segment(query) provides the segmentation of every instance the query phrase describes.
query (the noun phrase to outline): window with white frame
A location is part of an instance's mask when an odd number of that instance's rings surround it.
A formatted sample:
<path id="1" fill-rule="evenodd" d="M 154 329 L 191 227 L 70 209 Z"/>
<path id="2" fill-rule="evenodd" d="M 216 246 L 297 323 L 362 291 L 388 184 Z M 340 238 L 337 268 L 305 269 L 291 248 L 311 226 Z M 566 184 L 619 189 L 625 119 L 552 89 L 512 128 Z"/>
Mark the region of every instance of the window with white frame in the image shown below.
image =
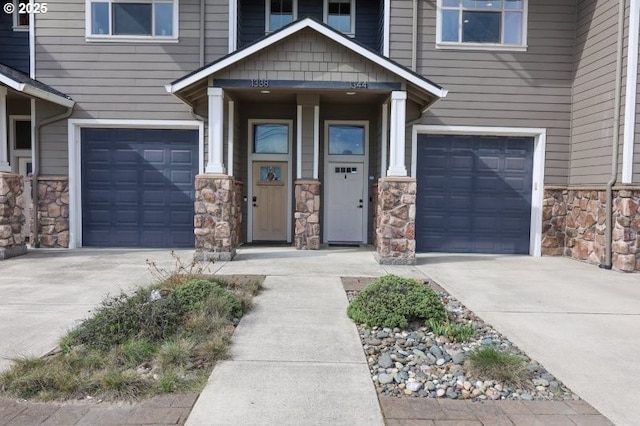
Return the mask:
<path id="1" fill-rule="evenodd" d="M 23 13 L 27 11 L 26 10 L 25 4 L 29 5 L 29 0 L 13 0 L 13 31 L 28 31 L 29 27 L 30 17 L 28 13 Z"/>
<path id="2" fill-rule="evenodd" d="M 324 15 L 324 20 L 326 24 L 335 29 L 346 34 L 355 34 L 355 0 L 325 0 Z"/>
<path id="3" fill-rule="evenodd" d="M 176 39 L 178 35 L 178 0 L 87 0 L 87 36 L 95 38 L 139 38 Z"/>
<path id="4" fill-rule="evenodd" d="M 287 25 L 297 19 L 297 0 L 266 0 L 265 8 L 266 6 L 266 32 L 273 32 Z"/>
<path id="5" fill-rule="evenodd" d="M 526 47 L 527 0 L 438 0 L 437 44 L 441 47 L 450 47 L 461 46 L 465 48 L 496 48 L 517 49 Z"/>

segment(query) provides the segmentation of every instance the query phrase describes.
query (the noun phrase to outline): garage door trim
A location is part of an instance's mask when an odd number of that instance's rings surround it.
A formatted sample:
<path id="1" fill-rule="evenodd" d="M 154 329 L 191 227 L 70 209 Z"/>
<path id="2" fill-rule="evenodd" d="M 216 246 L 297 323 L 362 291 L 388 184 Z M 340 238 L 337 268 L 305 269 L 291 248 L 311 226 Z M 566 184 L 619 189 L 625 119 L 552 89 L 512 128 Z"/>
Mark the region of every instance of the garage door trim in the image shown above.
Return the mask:
<path id="1" fill-rule="evenodd" d="M 424 125 L 414 125 L 412 129 L 411 154 L 411 176 L 417 178 L 417 146 L 419 134 L 455 135 L 476 136 L 489 136 L 534 137 L 533 169 L 531 211 L 530 248 L 529 254 L 537 257 L 541 256 L 542 212 L 544 185 L 544 173 L 546 138 L 546 129 L 540 128 L 481 127 L 469 126 L 446 126 Z"/>
<path id="2" fill-rule="evenodd" d="M 69 245 L 70 249 L 82 247 L 82 213 L 81 184 L 81 129 L 86 128 L 109 128 L 152 129 L 198 130 L 198 151 L 199 155 L 198 162 L 198 173 L 203 173 L 204 144 L 204 123 L 194 120 L 123 120 L 101 119 L 73 119 L 68 121 L 68 156 L 69 190 L 69 216 L 70 234 Z"/>

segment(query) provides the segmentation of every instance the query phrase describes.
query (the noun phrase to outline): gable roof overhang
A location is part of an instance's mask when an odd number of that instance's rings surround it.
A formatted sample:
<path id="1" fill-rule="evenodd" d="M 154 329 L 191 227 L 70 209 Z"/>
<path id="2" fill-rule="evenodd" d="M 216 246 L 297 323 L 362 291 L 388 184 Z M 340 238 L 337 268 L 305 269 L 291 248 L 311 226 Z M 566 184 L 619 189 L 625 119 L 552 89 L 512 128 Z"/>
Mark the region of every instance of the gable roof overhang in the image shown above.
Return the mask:
<path id="1" fill-rule="evenodd" d="M 4 85 L 16 91 L 24 94 L 30 97 L 44 100 L 69 108 L 74 106 L 75 102 L 68 96 L 37 80 L 32 79 L 24 73 L 2 64 L 0 64 L 0 84 Z"/>
<path id="2" fill-rule="evenodd" d="M 294 22 L 243 48 L 229 54 L 184 76 L 165 86 L 167 92 L 173 94 L 186 103 L 193 106 L 192 95 L 208 85 L 208 79 L 219 72 L 305 29 L 311 29 L 399 77 L 406 82 L 409 98 L 420 105 L 423 111 L 440 99 L 447 95 L 447 90 L 405 67 L 366 47 L 328 26 L 312 18 L 305 18 Z"/>

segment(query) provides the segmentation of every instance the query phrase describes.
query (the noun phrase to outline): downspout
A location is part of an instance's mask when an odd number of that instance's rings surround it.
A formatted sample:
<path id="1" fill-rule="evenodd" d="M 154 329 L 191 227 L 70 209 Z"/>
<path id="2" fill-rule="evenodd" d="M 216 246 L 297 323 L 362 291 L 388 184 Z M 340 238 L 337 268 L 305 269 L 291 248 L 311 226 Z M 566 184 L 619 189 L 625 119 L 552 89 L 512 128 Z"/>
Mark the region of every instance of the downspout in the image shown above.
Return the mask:
<path id="1" fill-rule="evenodd" d="M 200 0 L 200 28 L 199 41 L 200 39 L 199 46 L 199 66 L 203 68 L 205 61 L 205 22 L 206 4 L 206 0 Z"/>
<path id="2" fill-rule="evenodd" d="M 605 263 L 598 266 L 608 270 L 612 269 L 612 249 L 613 215 L 613 186 L 616 184 L 618 175 L 620 127 L 621 104 L 622 70 L 624 31 L 624 25 L 626 4 L 626 0 L 619 0 L 618 26 L 617 49 L 614 101 L 613 136 L 612 147 L 611 176 L 606 187 L 606 215 L 605 222 L 606 226 L 605 233 L 606 240 L 605 253 Z"/>
<path id="3" fill-rule="evenodd" d="M 32 163 L 32 202 L 32 218 L 31 218 L 33 226 L 32 232 L 34 236 L 34 240 L 31 247 L 40 248 L 39 234 L 38 205 L 38 184 L 40 155 L 39 151 L 40 141 L 40 132 L 42 127 L 65 119 L 71 116 L 73 112 L 73 106 L 67 108 L 67 111 L 61 114 L 49 118 L 37 123 L 34 133 Z"/>
<path id="4" fill-rule="evenodd" d="M 411 69 L 412 71 L 416 72 L 417 66 L 417 45 L 418 13 L 418 0 L 413 1 L 412 26 L 412 46 Z"/>

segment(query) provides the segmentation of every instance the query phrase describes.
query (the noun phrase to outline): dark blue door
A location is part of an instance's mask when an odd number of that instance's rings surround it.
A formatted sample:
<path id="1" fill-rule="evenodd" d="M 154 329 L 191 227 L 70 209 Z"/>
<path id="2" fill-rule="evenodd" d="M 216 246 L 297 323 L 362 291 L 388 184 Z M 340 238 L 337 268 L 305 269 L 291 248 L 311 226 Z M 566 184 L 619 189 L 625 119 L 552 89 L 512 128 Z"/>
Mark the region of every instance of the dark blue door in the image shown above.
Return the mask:
<path id="1" fill-rule="evenodd" d="M 416 221 L 416 247 L 418 251 L 429 252 L 528 254 L 529 250 L 534 138 L 461 136 L 441 135 L 420 135 L 418 139 Z"/>
<path id="2" fill-rule="evenodd" d="M 193 220 L 194 216 L 195 176 L 198 172 L 198 131 L 192 130 L 137 129 L 82 129 L 82 225 L 84 246 L 113 247 L 165 247 L 169 248 L 194 247 Z"/>

